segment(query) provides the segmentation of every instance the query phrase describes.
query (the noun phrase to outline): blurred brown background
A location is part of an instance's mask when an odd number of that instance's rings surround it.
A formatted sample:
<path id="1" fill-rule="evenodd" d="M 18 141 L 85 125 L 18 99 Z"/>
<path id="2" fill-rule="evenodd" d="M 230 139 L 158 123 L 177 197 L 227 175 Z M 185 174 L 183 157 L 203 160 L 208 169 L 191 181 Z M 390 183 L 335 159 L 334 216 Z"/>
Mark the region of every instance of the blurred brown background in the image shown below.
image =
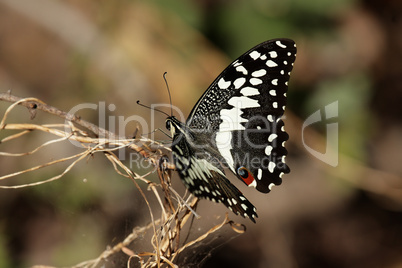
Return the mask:
<path id="1" fill-rule="evenodd" d="M 229 214 L 231 218 L 247 224 L 247 233 L 219 247 L 210 244 L 205 251 L 212 251 L 206 267 L 402 267 L 402 17 L 402 1 L 357 0 L 213 1 L 157 1 L 101 1 L 0 0 L 0 91 L 23 97 L 36 97 L 51 105 L 66 111 L 81 103 L 114 104 L 116 109 L 107 109 L 107 116 L 140 116 L 151 123 L 150 111 L 135 104 L 138 99 L 146 104 L 168 103 L 168 97 L 162 75 L 167 70 L 173 103 L 186 115 L 210 83 L 231 61 L 258 43 L 272 38 L 283 37 L 294 39 L 299 48 L 289 86 L 286 126 L 291 137 L 288 143 L 290 174 L 285 176 L 283 184 L 267 196 L 239 186 L 257 208 L 260 217 L 255 225 Z M 0 190 L 0 267 L 25 267 L 37 264 L 68 266 L 96 257 L 108 246 L 119 242 L 136 226 L 148 223 L 150 219 L 144 202 L 131 182 L 118 176 L 108 162 L 99 155 L 77 167 L 61 180 L 36 187 L 16 190 Z M 318 160 L 306 151 L 301 138 L 301 124 L 309 115 L 335 101 L 339 103 L 339 116 L 331 121 L 339 124 L 339 164 L 334 168 Z M 0 157 L 0 176 L 33 166 L 37 161 L 47 161 L 76 151 L 66 142 L 34 157 L 14 158 Z M 306 139 L 309 146 L 324 153 L 327 121 L 310 126 Z M 23 152 L 34 148 L 49 137 L 37 134 L 22 142 L 0 145 L 0 151 Z M 64 167 L 58 167 L 1 183 L 6 186 L 46 179 L 61 172 Z M 227 211 L 223 206 L 201 201 L 198 212 L 206 222 Z M 12 115 L 11 121 L 29 122 L 27 111 L 21 108 Z M 98 111 L 84 110 L 79 114 L 97 125 Z M 164 127 L 164 115 L 156 113 L 155 124 L 142 132 L 152 131 L 152 127 Z M 34 123 L 50 123 L 58 120 L 39 113 Z M 130 122 L 126 128 L 126 136 L 134 133 L 136 122 Z M 1 115 L 10 104 L 1 102 Z M 151 169 L 132 168 L 141 174 Z M 158 132 L 157 139 L 166 140 L 166 136 Z M 0 139 L 7 135 L 0 131 Z"/>

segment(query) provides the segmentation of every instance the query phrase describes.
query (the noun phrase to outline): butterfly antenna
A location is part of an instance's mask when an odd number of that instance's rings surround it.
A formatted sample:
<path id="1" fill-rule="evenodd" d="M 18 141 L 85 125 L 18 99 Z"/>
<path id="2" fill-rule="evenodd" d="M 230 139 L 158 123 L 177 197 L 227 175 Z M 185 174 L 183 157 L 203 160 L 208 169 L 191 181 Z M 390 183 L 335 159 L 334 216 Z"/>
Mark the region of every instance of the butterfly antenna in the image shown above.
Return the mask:
<path id="1" fill-rule="evenodd" d="M 171 108 L 171 116 L 173 116 L 173 111 L 172 104 L 171 95 L 169 87 L 166 76 L 167 74 L 167 72 L 164 72 L 163 76 L 167 89 L 169 97 L 170 104 Z"/>
<path id="2" fill-rule="evenodd" d="M 148 109 L 157 111 L 164 114 L 169 117 L 170 115 L 165 112 L 162 111 L 158 109 L 150 107 L 150 106 L 145 105 L 141 103 L 140 104 L 140 100 L 137 100 L 137 104 Z"/>

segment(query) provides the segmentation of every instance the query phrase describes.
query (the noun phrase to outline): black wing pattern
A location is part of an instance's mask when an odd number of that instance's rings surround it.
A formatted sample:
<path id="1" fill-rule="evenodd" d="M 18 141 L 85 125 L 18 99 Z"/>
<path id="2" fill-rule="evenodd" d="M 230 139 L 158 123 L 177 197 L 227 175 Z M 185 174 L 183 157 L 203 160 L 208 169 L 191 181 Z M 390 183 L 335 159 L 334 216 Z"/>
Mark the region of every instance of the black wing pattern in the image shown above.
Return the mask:
<path id="1" fill-rule="evenodd" d="M 168 118 L 173 136 L 172 150 L 176 166 L 183 181 L 194 195 L 223 203 L 235 212 L 253 220 L 257 215 L 254 207 L 241 193 L 237 188 L 226 179 L 222 167 L 226 166 L 242 181 L 262 192 L 266 193 L 270 191 L 272 186 L 281 184 L 283 174 L 288 173 L 289 169 L 285 162 L 286 155 L 285 142 L 288 138 L 288 134 L 284 131 L 284 124 L 281 118 L 284 112 L 289 78 L 296 55 L 295 43 L 288 39 L 277 39 L 267 41 L 256 46 L 241 56 L 227 67 L 214 81 L 199 100 L 188 117 L 186 124 L 181 123 L 173 117 Z"/>

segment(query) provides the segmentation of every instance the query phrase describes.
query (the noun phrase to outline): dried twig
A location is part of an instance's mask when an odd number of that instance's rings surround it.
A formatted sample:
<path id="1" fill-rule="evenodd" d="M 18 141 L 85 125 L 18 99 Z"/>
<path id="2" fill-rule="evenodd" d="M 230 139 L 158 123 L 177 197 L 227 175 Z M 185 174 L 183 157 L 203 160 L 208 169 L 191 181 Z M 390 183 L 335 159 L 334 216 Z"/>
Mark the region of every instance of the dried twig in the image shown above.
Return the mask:
<path id="1" fill-rule="evenodd" d="M 236 225 L 226 217 L 222 223 L 211 228 L 190 242 L 184 243 L 180 240 L 180 235 L 185 225 L 190 223 L 191 215 L 197 216 L 194 211 L 198 201 L 195 196 L 182 197 L 171 186 L 169 173 L 174 166 L 166 161 L 162 150 L 170 150 L 163 145 L 154 141 L 144 138 L 126 139 L 81 119 L 79 116 L 66 113 L 54 107 L 50 106 L 35 98 L 21 98 L 8 94 L 0 94 L 0 100 L 12 102 L 4 114 L 0 122 L 0 130 L 14 130 L 19 132 L 4 137 L 0 142 L 5 143 L 19 139 L 33 132 L 49 133 L 58 138 L 47 141 L 30 151 L 17 153 L 0 152 L 2 157 L 20 157 L 34 154 L 46 147 L 68 140 L 80 144 L 83 151 L 77 154 L 58 159 L 23 170 L 1 176 L 0 181 L 8 180 L 20 175 L 25 175 L 31 172 L 56 164 L 72 161 L 62 173 L 45 180 L 17 185 L 0 185 L 0 188 L 14 189 L 34 186 L 56 180 L 62 177 L 67 173 L 80 161 L 96 153 L 102 153 L 109 160 L 117 174 L 131 179 L 143 197 L 148 207 L 151 222 L 146 226 L 134 228 L 133 232 L 122 241 L 100 254 L 98 258 L 80 263 L 74 266 L 78 268 L 87 267 L 99 267 L 119 252 L 125 253 L 128 257 L 128 267 L 133 260 L 138 260 L 142 267 L 160 267 L 166 265 L 170 267 L 178 267 L 174 262 L 185 249 L 194 246 L 226 225 L 234 227 Z M 36 115 L 37 109 L 61 118 L 65 120 L 64 124 L 45 124 L 41 125 L 29 123 L 17 124 L 7 122 L 8 116 L 17 105 L 27 107 L 32 117 Z M 134 172 L 121 162 L 114 152 L 122 147 L 140 154 L 154 165 L 155 170 L 142 175 Z M 130 245 L 136 241 L 138 237 L 149 229 L 154 230 L 150 243 L 151 251 L 137 253 L 130 249 Z M 161 207 L 162 216 L 157 220 L 146 196 L 137 182 L 138 180 L 146 183 Z M 156 171 L 160 179 L 159 183 L 152 182 L 145 177 Z M 234 228 L 235 232 L 242 233 L 244 230 Z"/>

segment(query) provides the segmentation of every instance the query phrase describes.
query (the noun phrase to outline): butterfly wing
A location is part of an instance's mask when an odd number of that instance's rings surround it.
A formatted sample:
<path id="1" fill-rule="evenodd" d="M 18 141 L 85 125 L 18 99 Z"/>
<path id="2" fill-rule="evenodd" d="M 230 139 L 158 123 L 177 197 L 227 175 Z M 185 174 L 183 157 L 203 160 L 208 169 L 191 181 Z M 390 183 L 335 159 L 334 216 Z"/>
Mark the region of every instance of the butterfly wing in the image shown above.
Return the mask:
<path id="1" fill-rule="evenodd" d="M 270 191 L 273 185 L 281 184 L 283 174 L 288 173 L 289 169 L 285 162 L 285 158 L 287 154 L 284 144 L 288 136 L 284 129 L 284 124 L 281 118 L 284 112 L 289 78 L 296 55 L 296 47 L 294 41 L 287 39 L 276 39 L 267 41 L 256 46 L 241 56 L 227 67 L 210 86 L 196 104 L 187 120 L 186 124 L 190 129 L 209 134 L 210 138 L 209 145 L 218 151 L 224 162 L 243 182 L 250 186 L 254 186 L 258 190 L 265 193 Z"/>
<path id="2" fill-rule="evenodd" d="M 200 198 L 205 198 L 218 203 L 222 203 L 235 213 L 244 217 L 249 217 L 254 223 L 257 216 L 255 208 L 243 195 L 226 177 L 218 159 L 213 156 L 213 150 L 199 150 L 192 137 L 192 130 L 179 127 L 181 123 L 173 119 L 173 127 L 175 127 L 173 139 L 172 152 L 175 165 L 182 180 L 191 193 Z"/>

